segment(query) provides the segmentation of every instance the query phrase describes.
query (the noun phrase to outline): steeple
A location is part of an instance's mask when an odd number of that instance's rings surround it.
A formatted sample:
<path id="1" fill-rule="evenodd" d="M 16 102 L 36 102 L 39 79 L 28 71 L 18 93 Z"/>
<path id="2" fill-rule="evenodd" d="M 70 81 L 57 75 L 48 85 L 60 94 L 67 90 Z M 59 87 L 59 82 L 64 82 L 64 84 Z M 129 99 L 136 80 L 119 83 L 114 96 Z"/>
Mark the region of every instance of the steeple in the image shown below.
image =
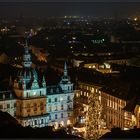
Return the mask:
<path id="1" fill-rule="evenodd" d="M 64 69 L 64 76 L 67 76 L 67 67 L 66 62 L 65 60 Z"/>
<path id="2" fill-rule="evenodd" d="M 73 84 L 72 84 L 68 75 L 66 62 L 65 61 L 64 68 L 64 73 L 59 84 L 62 89 L 62 91 L 67 92 L 69 92 L 73 90 Z"/>
<path id="3" fill-rule="evenodd" d="M 42 86 L 45 87 L 46 87 L 46 85 L 45 76 L 43 76 L 42 82 Z"/>
<path id="4" fill-rule="evenodd" d="M 32 63 L 31 59 L 31 55 L 29 54 L 28 45 L 27 39 L 26 38 L 26 43 L 24 48 L 25 50 L 23 57 L 23 66 L 26 68 L 30 68 Z"/>

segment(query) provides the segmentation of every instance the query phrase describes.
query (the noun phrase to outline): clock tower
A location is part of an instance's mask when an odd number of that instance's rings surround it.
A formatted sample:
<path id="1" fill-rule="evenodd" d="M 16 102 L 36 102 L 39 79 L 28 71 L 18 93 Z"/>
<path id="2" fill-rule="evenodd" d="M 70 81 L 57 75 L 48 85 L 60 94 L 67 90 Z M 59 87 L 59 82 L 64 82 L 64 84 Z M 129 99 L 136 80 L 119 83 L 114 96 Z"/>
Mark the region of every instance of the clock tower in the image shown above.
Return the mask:
<path id="1" fill-rule="evenodd" d="M 31 56 L 29 52 L 28 45 L 27 41 L 26 40 L 25 51 L 23 57 L 23 64 L 22 62 L 23 67 L 24 68 L 20 69 L 17 75 L 17 77 L 14 81 L 14 91 L 17 97 L 16 117 L 20 124 L 24 125 L 22 126 L 27 126 L 29 125 L 33 127 L 43 127 L 47 125 L 47 121 L 46 102 L 46 88 L 47 87 L 43 86 L 40 87 L 38 83 L 38 76 L 36 71 L 32 66 Z M 44 80 L 43 82 L 45 82 Z M 44 86 L 44 83 L 43 84 Z"/>

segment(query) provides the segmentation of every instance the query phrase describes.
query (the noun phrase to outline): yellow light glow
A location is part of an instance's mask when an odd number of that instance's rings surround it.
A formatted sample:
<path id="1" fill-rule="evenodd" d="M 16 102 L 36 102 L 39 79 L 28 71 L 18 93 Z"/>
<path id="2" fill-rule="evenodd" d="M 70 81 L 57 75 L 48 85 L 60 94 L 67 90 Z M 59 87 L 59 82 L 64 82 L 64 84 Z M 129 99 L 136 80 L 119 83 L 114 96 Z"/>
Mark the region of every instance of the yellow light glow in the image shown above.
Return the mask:
<path id="1" fill-rule="evenodd" d="M 136 17 L 135 16 L 134 21 L 137 21 L 139 19 Z"/>

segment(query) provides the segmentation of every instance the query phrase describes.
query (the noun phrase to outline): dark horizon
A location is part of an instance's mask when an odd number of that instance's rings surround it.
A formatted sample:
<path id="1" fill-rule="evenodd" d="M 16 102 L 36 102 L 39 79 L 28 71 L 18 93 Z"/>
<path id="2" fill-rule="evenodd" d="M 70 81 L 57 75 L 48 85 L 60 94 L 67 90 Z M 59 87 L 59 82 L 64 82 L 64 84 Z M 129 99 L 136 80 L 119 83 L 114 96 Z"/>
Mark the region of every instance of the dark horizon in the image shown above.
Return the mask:
<path id="1" fill-rule="evenodd" d="M 28 1 L 30 2 L 0 2 L 0 15 L 3 19 L 4 18 L 18 17 L 22 15 L 24 17 L 39 17 L 58 16 L 66 16 L 64 15 L 70 16 L 68 15 L 75 16 L 89 16 L 106 17 L 110 16 L 117 17 L 131 17 L 138 16 L 139 18 L 140 12 L 140 8 L 139 10 L 140 4 L 140 2 L 83 2 L 85 1 L 79 2 L 36 2 L 32 2 Z"/>

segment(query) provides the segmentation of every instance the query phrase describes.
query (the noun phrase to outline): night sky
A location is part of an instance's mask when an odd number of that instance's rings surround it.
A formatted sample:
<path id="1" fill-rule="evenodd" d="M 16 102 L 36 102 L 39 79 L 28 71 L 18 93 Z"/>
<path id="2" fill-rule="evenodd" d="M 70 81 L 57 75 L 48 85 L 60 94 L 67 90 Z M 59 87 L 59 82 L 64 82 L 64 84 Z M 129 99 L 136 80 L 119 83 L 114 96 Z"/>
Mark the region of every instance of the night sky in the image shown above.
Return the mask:
<path id="1" fill-rule="evenodd" d="M 27 0 L 18 0 L 18 2 L 16 2 L 13 0 L 6 0 L 3 2 L 4 0 L 0 0 L 0 16 L 3 17 L 18 17 L 21 15 L 22 15 L 26 17 L 39 17 L 58 16 L 72 15 L 83 16 L 98 16 L 102 17 L 115 16 L 120 17 L 125 16 L 130 17 L 135 16 L 139 16 L 140 14 L 140 1 L 137 0 L 137 2 L 130 2 L 130 0 L 122 0 L 119 2 L 117 2 L 121 0 L 113 0 L 115 1 L 109 2 L 109 0 L 99 0 L 96 3 L 95 0 L 87 0 L 85 3 L 85 0 L 65 0 L 65 2 L 61 0 L 42 0 L 42 2 L 37 2 L 40 0 Z"/>

